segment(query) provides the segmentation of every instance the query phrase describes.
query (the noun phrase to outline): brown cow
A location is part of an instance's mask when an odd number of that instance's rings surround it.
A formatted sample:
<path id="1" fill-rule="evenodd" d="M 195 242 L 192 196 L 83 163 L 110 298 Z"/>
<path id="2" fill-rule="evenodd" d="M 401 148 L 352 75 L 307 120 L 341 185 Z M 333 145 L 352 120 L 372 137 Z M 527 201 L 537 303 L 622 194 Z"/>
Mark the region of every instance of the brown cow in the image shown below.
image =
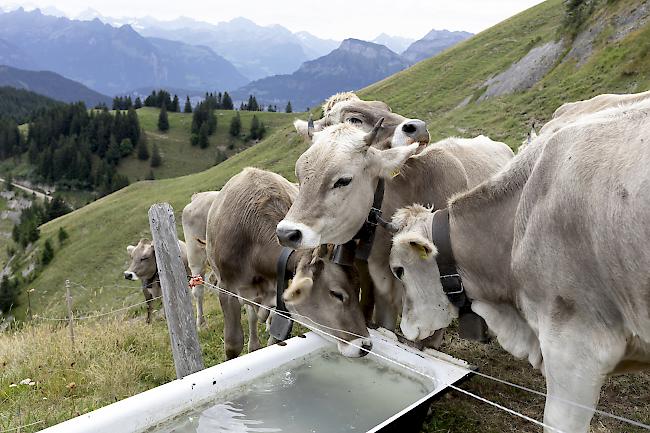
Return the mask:
<path id="1" fill-rule="evenodd" d="M 276 306 L 276 264 L 282 250 L 275 236 L 275 227 L 287 212 L 297 193 L 297 187 L 277 174 L 253 168 L 247 168 L 229 180 L 220 192 L 221 203 L 210 208 L 207 230 L 207 254 L 210 265 L 219 270 L 221 286 L 245 298 L 267 306 Z M 307 316 L 346 343 L 339 342 L 338 346 L 341 353 L 349 357 L 362 356 L 372 347 L 357 295 L 357 282 L 350 269 L 313 256 L 313 251 L 294 252 L 288 263 L 289 270 L 296 273 L 293 283 L 284 294 L 285 303 L 291 312 Z M 243 348 L 243 334 L 240 321 L 241 309 L 239 300 L 222 293 L 220 299 L 224 315 L 224 339 L 227 358 L 237 357 Z"/>

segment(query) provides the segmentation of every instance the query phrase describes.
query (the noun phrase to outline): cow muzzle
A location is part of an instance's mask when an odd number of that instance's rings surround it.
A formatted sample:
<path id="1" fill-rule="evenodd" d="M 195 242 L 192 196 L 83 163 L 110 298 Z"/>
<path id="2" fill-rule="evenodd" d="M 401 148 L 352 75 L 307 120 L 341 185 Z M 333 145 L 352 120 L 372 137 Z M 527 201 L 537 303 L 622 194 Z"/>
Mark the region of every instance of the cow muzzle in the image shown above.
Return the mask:
<path id="1" fill-rule="evenodd" d="M 429 132 L 424 121 L 417 119 L 410 119 L 397 126 L 395 130 L 392 141 L 391 147 L 395 147 L 406 146 L 416 142 L 423 144 L 429 143 Z"/>
<path id="2" fill-rule="evenodd" d="M 124 274 L 124 278 L 128 280 L 138 280 L 138 279 L 137 275 L 133 272 L 129 271 L 125 271 Z"/>
<path id="3" fill-rule="evenodd" d="M 370 338 L 358 338 L 346 343 L 339 341 L 338 344 L 338 349 L 341 354 L 346 357 L 355 358 L 364 357 L 371 351 L 372 347 L 372 342 Z"/>
<path id="4" fill-rule="evenodd" d="M 320 236 L 312 228 L 300 223 L 296 223 L 286 220 L 282 220 L 276 228 L 276 234 L 281 245 L 294 249 L 308 249 L 317 247 L 320 243 Z"/>

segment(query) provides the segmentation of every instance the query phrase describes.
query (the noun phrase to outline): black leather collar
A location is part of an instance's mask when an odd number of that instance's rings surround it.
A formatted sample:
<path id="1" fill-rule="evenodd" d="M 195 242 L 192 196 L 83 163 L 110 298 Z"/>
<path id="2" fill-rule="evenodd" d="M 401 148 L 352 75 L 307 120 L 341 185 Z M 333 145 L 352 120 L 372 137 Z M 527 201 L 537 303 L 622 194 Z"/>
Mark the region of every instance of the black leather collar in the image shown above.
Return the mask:
<path id="1" fill-rule="evenodd" d="M 381 209 L 383 202 L 385 187 L 385 181 L 381 177 L 378 181 L 374 194 L 373 203 L 366 220 L 364 224 L 351 241 L 335 247 L 334 253 L 332 261 L 337 264 L 345 266 L 352 266 L 355 258 L 364 261 L 368 260 L 373 245 L 377 225 L 385 226 L 388 223 L 381 218 L 382 213 Z"/>
<path id="2" fill-rule="evenodd" d="M 280 341 L 284 341 L 290 336 L 292 328 L 293 322 L 290 318 L 290 314 L 287 309 L 283 298 L 283 294 L 287 287 L 289 280 L 294 276 L 292 271 L 287 269 L 288 261 L 294 250 L 284 246 L 276 264 L 276 311 L 283 315 L 277 314 L 273 315 L 269 331 L 270 335 Z"/>
<path id="3" fill-rule="evenodd" d="M 459 309 L 459 335 L 463 338 L 485 342 L 489 341 L 487 330 L 487 325 L 482 317 L 473 312 L 471 308 L 471 301 L 467 295 L 460 275 L 457 269 L 450 238 L 449 210 L 445 208 L 434 212 L 432 222 L 432 240 L 438 251 L 436 259 L 440 274 L 440 280 L 442 287 L 450 302 Z"/>

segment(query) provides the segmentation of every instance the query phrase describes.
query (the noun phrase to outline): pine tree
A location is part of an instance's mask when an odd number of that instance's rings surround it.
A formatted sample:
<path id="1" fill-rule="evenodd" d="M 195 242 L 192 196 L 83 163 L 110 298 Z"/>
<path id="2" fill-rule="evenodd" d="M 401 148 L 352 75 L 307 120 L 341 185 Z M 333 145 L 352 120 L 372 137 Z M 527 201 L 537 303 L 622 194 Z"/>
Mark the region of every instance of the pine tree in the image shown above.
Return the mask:
<path id="1" fill-rule="evenodd" d="M 228 92 L 224 92 L 222 101 L 221 105 L 223 110 L 233 110 L 234 108 L 233 102 Z"/>
<path id="2" fill-rule="evenodd" d="M 184 108 L 184 112 L 187 113 L 192 113 L 192 107 L 191 102 L 189 96 L 187 96 Z"/>
<path id="3" fill-rule="evenodd" d="M 200 148 L 204 149 L 208 147 L 209 143 L 208 138 L 209 126 L 207 122 L 204 122 L 199 131 L 198 138 L 198 144 Z"/>
<path id="4" fill-rule="evenodd" d="M 50 239 L 47 239 L 44 244 L 44 248 L 42 252 L 41 259 L 41 263 L 44 265 L 48 265 L 52 260 L 54 256 L 54 250 L 51 243 Z"/>
<path id="5" fill-rule="evenodd" d="M 175 94 L 172 102 L 172 106 L 170 111 L 175 112 L 179 112 L 180 110 L 179 103 L 179 99 L 177 95 Z"/>
<path id="6" fill-rule="evenodd" d="M 238 113 L 237 111 L 236 116 L 232 117 L 229 130 L 230 135 L 234 137 L 238 137 L 240 135 L 241 131 L 241 121 L 239 111 Z"/>
<path id="7" fill-rule="evenodd" d="M 149 159 L 149 151 L 146 136 L 144 132 L 142 131 L 140 140 L 139 141 L 137 147 L 137 155 L 138 159 L 142 160 L 146 160 Z"/>
<path id="8" fill-rule="evenodd" d="M 4 312 L 8 312 L 12 308 L 16 306 L 18 302 L 18 294 L 19 296 L 18 286 L 17 282 L 10 280 L 8 276 L 4 275 L 0 283 L 0 311 Z"/>
<path id="9" fill-rule="evenodd" d="M 138 96 L 135 101 L 134 106 L 135 109 L 143 108 L 141 107 L 143 106 L 141 98 Z"/>
<path id="10" fill-rule="evenodd" d="M 253 117 L 251 121 L 251 124 L 249 134 L 249 139 L 254 140 L 259 138 L 258 135 L 259 125 L 260 127 L 259 121 L 256 115 L 253 115 Z"/>
<path id="11" fill-rule="evenodd" d="M 266 129 L 264 124 L 261 120 L 260 123 L 257 133 L 257 138 L 260 139 L 264 138 L 266 131 Z"/>
<path id="12" fill-rule="evenodd" d="M 64 228 L 65 227 L 60 227 L 58 233 L 58 238 L 60 247 L 69 237 L 68 233 L 67 232 Z"/>
<path id="13" fill-rule="evenodd" d="M 285 112 L 288 113 L 292 113 L 293 111 L 291 103 L 291 101 L 288 101 L 288 102 L 285 108 Z"/>
<path id="14" fill-rule="evenodd" d="M 158 122 L 158 129 L 163 132 L 165 132 L 169 130 L 169 124 L 166 104 L 162 104 L 159 115 Z"/>
<path id="15" fill-rule="evenodd" d="M 161 155 L 160 155 L 157 143 L 154 143 L 153 148 L 150 164 L 150 166 L 154 168 L 159 167 L 162 163 Z"/>

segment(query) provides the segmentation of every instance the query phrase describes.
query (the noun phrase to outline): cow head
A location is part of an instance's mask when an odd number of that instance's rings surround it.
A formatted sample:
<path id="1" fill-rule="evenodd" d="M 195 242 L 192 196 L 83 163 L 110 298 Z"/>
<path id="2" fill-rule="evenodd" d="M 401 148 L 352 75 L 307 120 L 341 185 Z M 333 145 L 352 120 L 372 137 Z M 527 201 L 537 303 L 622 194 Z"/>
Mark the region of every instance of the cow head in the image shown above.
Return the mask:
<path id="1" fill-rule="evenodd" d="M 392 219 L 392 226 L 396 231 L 393 239 L 390 257 L 390 266 L 394 276 L 402 282 L 404 287 L 403 296 L 403 308 L 400 326 L 404 336 L 413 341 L 421 340 L 430 336 L 436 331 L 446 327 L 451 323 L 452 319 L 458 317 L 458 310 L 449 300 L 440 283 L 440 274 L 436 261 L 437 249 L 431 241 L 431 227 L 433 215 L 430 210 L 420 205 L 413 205 L 397 210 Z"/>
<path id="2" fill-rule="evenodd" d="M 365 132 L 370 132 L 380 118 L 384 118 L 383 127 L 379 132 L 374 146 L 383 149 L 408 145 L 415 142 L 424 143 L 429 143 L 429 133 L 424 122 L 418 119 L 409 119 L 392 112 L 388 105 L 380 101 L 362 101 L 353 93 L 347 92 L 334 95 L 327 100 L 323 106 L 323 118 L 314 122 L 311 128 L 309 122 L 302 120 L 296 120 L 293 125 L 301 135 L 311 138 L 314 133 L 321 131 L 329 126 L 347 122 Z"/>
<path id="3" fill-rule="evenodd" d="M 278 224 L 276 232 L 281 243 L 295 249 L 309 249 L 325 243 L 343 244 L 353 238 L 365 221 L 372 206 L 374 191 L 380 178 L 390 178 L 418 148 L 418 143 L 382 150 L 372 146 L 383 128 L 381 118 L 370 133 L 366 133 L 352 125 L 345 123 L 335 125 L 315 134 L 312 146 L 300 156 L 296 164 L 296 174 L 299 181 L 299 194 L 284 219 Z"/>
<path id="4" fill-rule="evenodd" d="M 286 306 L 291 313 L 308 317 L 307 325 L 316 331 L 322 331 L 327 339 L 327 334 L 335 336 L 339 352 L 348 357 L 358 357 L 365 356 L 372 347 L 365 321 L 359 302 L 357 290 L 359 284 L 357 276 L 353 268 L 335 264 L 326 259 L 308 253 L 303 255 L 299 262 L 295 275 L 291 283 L 283 295 Z M 297 315 L 298 320 L 302 319 Z"/>
<path id="5" fill-rule="evenodd" d="M 155 275 L 157 268 L 155 256 L 154 247 L 151 241 L 147 239 L 141 239 L 136 246 L 131 245 L 127 246 L 127 252 L 131 258 L 131 262 L 128 268 L 124 273 L 125 279 L 132 280 L 136 280 L 140 279 L 145 280 L 151 279 Z"/>

